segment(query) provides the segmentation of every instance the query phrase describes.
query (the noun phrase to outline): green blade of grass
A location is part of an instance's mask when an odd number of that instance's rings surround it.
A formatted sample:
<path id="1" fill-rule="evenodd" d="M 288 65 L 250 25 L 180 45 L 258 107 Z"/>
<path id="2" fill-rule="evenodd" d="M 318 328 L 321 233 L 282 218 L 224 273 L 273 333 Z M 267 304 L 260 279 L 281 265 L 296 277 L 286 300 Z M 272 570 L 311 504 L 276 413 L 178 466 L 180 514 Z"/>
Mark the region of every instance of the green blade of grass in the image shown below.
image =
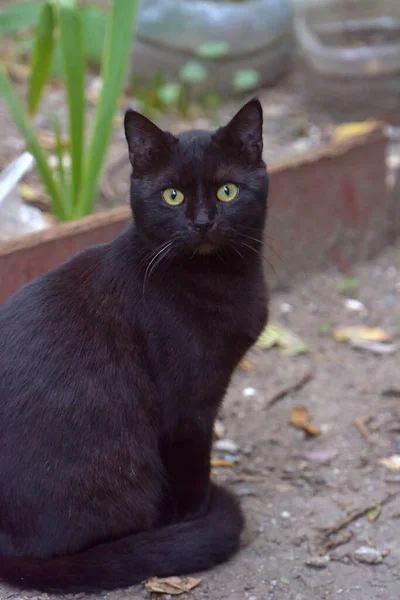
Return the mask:
<path id="1" fill-rule="evenodd" d="M 76 9 L 64 5 L 59 7 L 60 42 L 62 54 L 64 73 L 64 78 L 68 100 L 71 167 L 72 174 L 71 179 L 71 193 L 72 211 L 74 212 L 78 201 L 81 183 L 83 156 L 85 93 L 84 87 L 85 77 L 85 53 L 81 18 Z"/>
<path id="2" fill-rule="evenodd" d="M 35 114 L 39 106 L 44 88 L 51 68 L 53 53 L 53 35 L 55 23 L 53 7 L 50 3 L 46 3 L 42 7 L 33 50 L 32 57 L 32 65 L 28 96 L 28 102 L 29 112 L 32 117 Z"/>
<path id="3" fill-rule="evenodd" d="M 84 178 L 77 216 L 83 216 L 90 213 L 93 207 L 99 183 L 101 171 L 109 141 L 112 133 L 113 121 L 131 50 L 137 10 L 138 0 L 131 0 L 127 3 L 120 0 L 113 0 L 107 30 L 101 73 L 103 82 L 101 95 L 97 106 L 89 149 L 85 158 Z"/>
<path id="4" fill-rule="evenodd" d="M 77 7 L 82 17 L 85 45 L 85 51 L 86 57 L 90 63 L 98 67 L 100 66 L 103 54 L 104 44 L 107 22 L 107 13 L 102 7 L 92 4 L 84 4 Z"/>
<path id="5" fill-rule="evenodd" d="M 60 121 L 56 115 L 53 120 L 56 143 L 57 166 L 59 183 L 61 190 L 62 199 L 67 218 L 72 219 L 73 217 L 73 212 L 70 195 L 70 189 L 67 184 L 65 171 L 64 168 L 64 160 L 65 154 L 62 137 L 62 131 Z"/>
<path id="6" fill-rule="evenodd" d="M 58 117 L 54 116 L 53 120 L 55 137 L 56 143 L 56 151 L 58 163 L 58 169 L 59 179 L 62 186 L 66 185 L 65 184 L 65 176 L 63 160 L 64 158 L 64 152 L 62 138 L 62 133 L 60 121 Z"/>
<path id="7" fill-rule="evenodd" d="M 4 99 L 8 107 L 16 125 L 25 140 L 28 149 L 34 157 L 36 162 L 36 167 L 44 183 L 51 198 L 52 206 L 55 215 L 61 220 L 65 220 L 66 217 L 59 186 L 55 180 L 51 169 L 48 163 L 46 155 L 41 145 L 37 135 L 28 118 L 25 109 L 19 99 L 7 74 L 4 69 L 0 69 L 0 94 Z"/>

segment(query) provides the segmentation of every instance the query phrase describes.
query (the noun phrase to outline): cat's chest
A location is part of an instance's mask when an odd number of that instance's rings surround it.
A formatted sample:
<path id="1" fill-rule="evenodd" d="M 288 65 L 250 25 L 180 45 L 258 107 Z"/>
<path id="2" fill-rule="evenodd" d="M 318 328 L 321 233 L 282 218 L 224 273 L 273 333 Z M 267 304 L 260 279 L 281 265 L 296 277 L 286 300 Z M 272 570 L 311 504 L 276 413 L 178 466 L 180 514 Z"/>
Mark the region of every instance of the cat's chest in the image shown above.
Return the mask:
<path id="1" fill-rule="evenodd" d="M 175 406 L 177 411 L 182 406 L 198 406 L 210 403 L 217 404 L 221 401 L 233 371 L 240 359 L 256 340 L 266 320 L 266 298 L 261 294 L 248 295 L 237 300 L 228 298 L 226 304 L 213 307 L 204 303 L 189 302 L 185 306 L 175 305 L 167 310 L 152 332 L 151 343 L 148 347 L 151 370 L 151 376 L 163 398 L 169 398 L 169 406 Z"/>

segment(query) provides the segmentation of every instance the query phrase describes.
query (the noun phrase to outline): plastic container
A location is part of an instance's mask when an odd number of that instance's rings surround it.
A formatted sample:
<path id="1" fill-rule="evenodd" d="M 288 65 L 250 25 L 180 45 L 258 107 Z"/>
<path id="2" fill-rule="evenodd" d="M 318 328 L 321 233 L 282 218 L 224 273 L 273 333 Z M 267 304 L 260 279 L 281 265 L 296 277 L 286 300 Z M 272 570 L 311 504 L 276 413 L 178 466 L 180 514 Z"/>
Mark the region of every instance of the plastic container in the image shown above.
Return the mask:
<path id="1" fill-rule="evenodd" d="M 133 72 L 148 81 L 159 70 L 167 81 L 176 81 L 183 65 L 190 60 L 200 60 L 208 69 L 208 75 L 202 86 L 226 97 L 234 93 L 233 78 L 238 69 L 256 69 L 259 73 L 259 86 L 272 84 L 286 71 L 292 56 L 292 28 L 293 6 L 292 0 L 247 0 L 232 2 L 209 0 L 142 0 L 133 55 Z M 221 56 L 212 58 L 199 58 L 198 49 L 206 43 L 225 43 L 227 50 Z"/>
<path id="2" fill-rule="evenodd" d="M 298 11 L 295 21 L 295 30 L 304 80 L 304 89 L 308 97 L 320 102 L 330 104 L 333 109 L 349 111 L 349 115 L 370 116 L 400 111 L 400 0 L 332 0 L 318 5 L 314 3 L 304 5 L 302 10 Z"/>
<path id="3" fill-rule="evenodd" d="M 0 242 L 29 233 L 31 233 L 45 229 L 48 225 L 45 220 L 41 211 L 37 208 L 26 205 L 23 201 L 17 190 L 17 186 L 22 177 L 32 169 L 35 163 L 33 157 L 30 153 L 25 152 L 18 158 L 0 173 Z"/>

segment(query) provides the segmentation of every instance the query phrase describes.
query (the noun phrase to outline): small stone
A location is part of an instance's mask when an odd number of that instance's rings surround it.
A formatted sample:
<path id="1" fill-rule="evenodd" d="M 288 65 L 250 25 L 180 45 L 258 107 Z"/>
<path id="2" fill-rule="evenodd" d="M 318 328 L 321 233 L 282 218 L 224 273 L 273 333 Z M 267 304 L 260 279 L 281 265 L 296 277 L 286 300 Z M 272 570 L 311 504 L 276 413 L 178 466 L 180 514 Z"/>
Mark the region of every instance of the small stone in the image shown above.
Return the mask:
<path id="1" fill-rule="evenodd" d="M 255 488 L 250 486 L 244 486 L 244 485 L 236 488 L 236 495 L 240 497 L 252 496 L 256 496 L 257 494 Z"/>
<path id="2" fill-rule="evenodd" d="M 338 455 L 338 451 L 333 448 L 327 448 L 323 449 L 305 452 L 301 455 L 308 461 L 313 462 L 321 464 L 328 464 L 332 460 Z"/>
<path id="3" fill-rule="evenodd" d="M 215 442 L 214 447 L 217 450 L 223 452 L 227 452 L 233 454 L 237 453 L 239 449 L 239 446 L 233 440 L 227 439 L 220 439 Z"/>
<path id="4" fill-rule="evenodd" d="M 367 314 L 368 312 L 364 304 L 360 301 L 356 299 L 350 298 L 349 298 L 345 300 L 345 307 L 350 311 Z"/>
<path id="5" fill-rule="evenodd" d="M 321 569 L 322 569 L 327 567 L 330 561 L 330 557 L 327 555 L 323 556 L 314 556 L 307 560 L 305 564 L 310 567 Z"/>
<path id="6" fill-rule="evenodd" d="M 291 518 L 291 513 L 287 511 L 282 511 L 281 516 L 282 518 L 287 519 Z"/>
<path id="7" fill-rule="evenodd" d="M 249 444 L 247 444 L 243 449 L 243 451 L 242 451 L 245 456 L 250 456 L 252 454 L 253 450 L 253 446 Z"/>
<path id="8" fill-rule="evenodd" d="M 293 306 L 290 304 L 286 302 L 283 302 L 280 306 L 280 310 L 281 314 L 288 314 L 293 311 Z"/>
<path id="9" fill-rule="evenodd" d="M 256 395 L 256 391 L 255 388 L 249 387 L 246 388 L 242 391 L 244 397 L 251 397 Z"/>
<path id="10" fill-rule="evenodd" d="M 359 562 L 369 564 L 377 564 L 382 563 L 383 559 L 382 552 L 368 546 L 361 546 L 353 552 L 353 557 L 357 559 Z"/>
<path id="11" fill-rule="evenodd" d="M 215 437 L 219 438 L 217 439 L 223 438 L 223 437 L 225 433 L 225 427 L 223 423 L 219 420 L 216 420 L 214 426 L 214 431 Z"/>
<path id="12" fill-rule="evenodd" d="M 224 457 L 225 460 L 234 463 L 239 462 L 240 459 L 235 455 L 231 454 L 227 453 L 229 454 L 225 454 Z"/>

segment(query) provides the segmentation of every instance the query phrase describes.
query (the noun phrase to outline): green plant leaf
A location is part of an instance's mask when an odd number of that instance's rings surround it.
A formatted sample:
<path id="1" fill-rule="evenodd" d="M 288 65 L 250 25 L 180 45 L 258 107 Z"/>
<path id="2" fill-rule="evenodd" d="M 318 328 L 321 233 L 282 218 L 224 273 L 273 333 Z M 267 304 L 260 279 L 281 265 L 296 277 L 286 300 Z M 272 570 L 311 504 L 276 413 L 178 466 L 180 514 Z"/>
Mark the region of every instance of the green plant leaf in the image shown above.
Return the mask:
<path id="1" fill-rule="evenodd" d="M 93 207 L 99 183 L 101 171 L 113 126 L 113 121 L 122 87 L 132 46 L 132 42 L 138 4 L 138 0 L 131 0 L 127 3 L 120 0 L 113 0 L 109 17 L 101 72 L 103 82 L 101 94 L 97 105 L 89 149 L 85 156 L 84 169 L 84 181 L 81 192 L 77 216 L 83 216 L 90 213 Z"/>
<path id="2" fill-rule="evenodd" d="M 2 11 L 0 15 L 0 37 L 12 33 L 18 32 L 37 25 L 42 7 L 42 2 L 23 2 L 13 4 Z"/>
<path id="3" fill-rule="evenodd" d="M 236 92 L 243 92 L 251 90 L 255 88 L 258 84 L 260 80 L 260 75 L 257 70 L 251 69 L 245 69 L 236 71 L 233 81 L 233 87 Z"/>
<path id="4" fill-rule="evenodd" d="M 62 140 L 62 133 L 60 121 L 55 115 L 54 118 L 54 130 L 56 141 L 56 150 L 58 162 L 58 170 L 61 184 L 65 184 L 65 176 L 63 160 L 64 156 L 64 152 Z"/>
<path id="5" fill-rule="evenodd" d="M 186 83 L 199 83 L 205 80 L 208 72 L 206 67 L 202 64 L 196 61 L 189 61 L 184 64 L 179 73 L 180 80 Z"/>
<path id="6" fill-rule="evenodd" d="M 209 59 L 217 59 L 226 56 L 230 48 L 230 44 L 226 42 L 207 42 L 202 44 L 197 48 L 196 52 L 199 57 Z"/>
<path id="7" fill-rule="evenodd" d="M 70 203 L 71 204 L 67 186 L 64 168 L 64 156 L 65 156 L 62 137 L 62 130 L 61 126 L 60 121 L 56 115 L 53 119 L 54 126 L 54 130 L 56 141 L 56 151 L 58 164 L 57 164 L 60 186 L 62 193 L 63 203 L 64 203 L 66 214 L 70 213 L 71 209 Z"/>
<path id="8" fill-rule="evenodd" d="M 28 106 L 30 115 L 33 116 L 36 112 L 40 103 L 44 87 L 47 82 L 52 62 L 53 48 L 53 36 L 55 23 L 53 6 L 49 3 L 43 5 L 40 15 L 31 62 L 31 74 L 28 95 Z"/>
<path id="9" fill-rule="evenodd" d="M 59 6 L 62 7 L 62 6 L 68 8 L 75 8 L 76 6 L 76 0 L 52 0 L 54 4 Z"/>
<path id="10" fill-rule="evenodd" d="M 100 66 L 103 53 L 107 22 L 107 15 L 104 9 L 96 5 L 84 4 L 78 7 L 78 9 L 82 19 L 84 35 L 85 48 L 86 58 L 92 63 L 97 66 Z"/>
<path id="11" fill-rule="evenodd" d="M 353 292 L 357 291 L 360 286 L 360 279 L 356 277 L 350 277 L 346 279 L 344 279 L 337 284 L 337 290 L 340 294 L 345 295 L 347 295 Z"/>
<path id="12" fill-rule="evenodd" d="M 66 217 L 61 196 L 60 189 L 55 180 L 51 169 L 48 163 L 46 154 L 43 149 L 36 133 L 30 122 L 26 111 L 19 99 L 7 74 L 4 69 L 0 69 L 0 94 L 4 99 L 7 105 L 17 127 L 25 140 L 28 149 L 34 157 L 36 162 L 36 167 L 47 190 L 50 195 L 53 211 L 60 220 L 64 220 Z"/>
<path id="13" fill-rule="evenodd" d="M 182 86 L 178 83 L 167 83 L 162 85 L 158 91 L 158 94 L 161 101 L 167 105 L 171 105 L 177 103 L 179 99 L 181 92 Z"/>
<path id="14" fill-rule="evenodd" d="M 85 78 L 85 60 L 82 24 L 80 16 L 76 9 L 64 5 L 59 7 L 59 18 L 60 42 L 63 60 L 64 76 L 68 99 L 69 129 L 71 164 L 72 175 L 71 180 L 71 199 L 73 207 L 77 207 L 80 191 L 83 160 L 83 147 L 85 119 L 85 92 L 84 88 Z"/>
<path id="15" fill-rule="evenodd" d="M 56 38 L 54 42 L 53 53 L 53 57 L 51 69 L 51 76 L 55 79 L 61 81 L 65 80 L 64 79 L 63 64 L 63 60 L 62 53 L 60 45 L 60 40 Z"/>
<path id="16" fill-rule="evenodd" d="M 203 101 L 206 108 L 213 110 L 217 109 L 221 104 L 221 97 L 219 94 L 212 92 L 208 92 L 210 93 L 205 94 Z"/>

